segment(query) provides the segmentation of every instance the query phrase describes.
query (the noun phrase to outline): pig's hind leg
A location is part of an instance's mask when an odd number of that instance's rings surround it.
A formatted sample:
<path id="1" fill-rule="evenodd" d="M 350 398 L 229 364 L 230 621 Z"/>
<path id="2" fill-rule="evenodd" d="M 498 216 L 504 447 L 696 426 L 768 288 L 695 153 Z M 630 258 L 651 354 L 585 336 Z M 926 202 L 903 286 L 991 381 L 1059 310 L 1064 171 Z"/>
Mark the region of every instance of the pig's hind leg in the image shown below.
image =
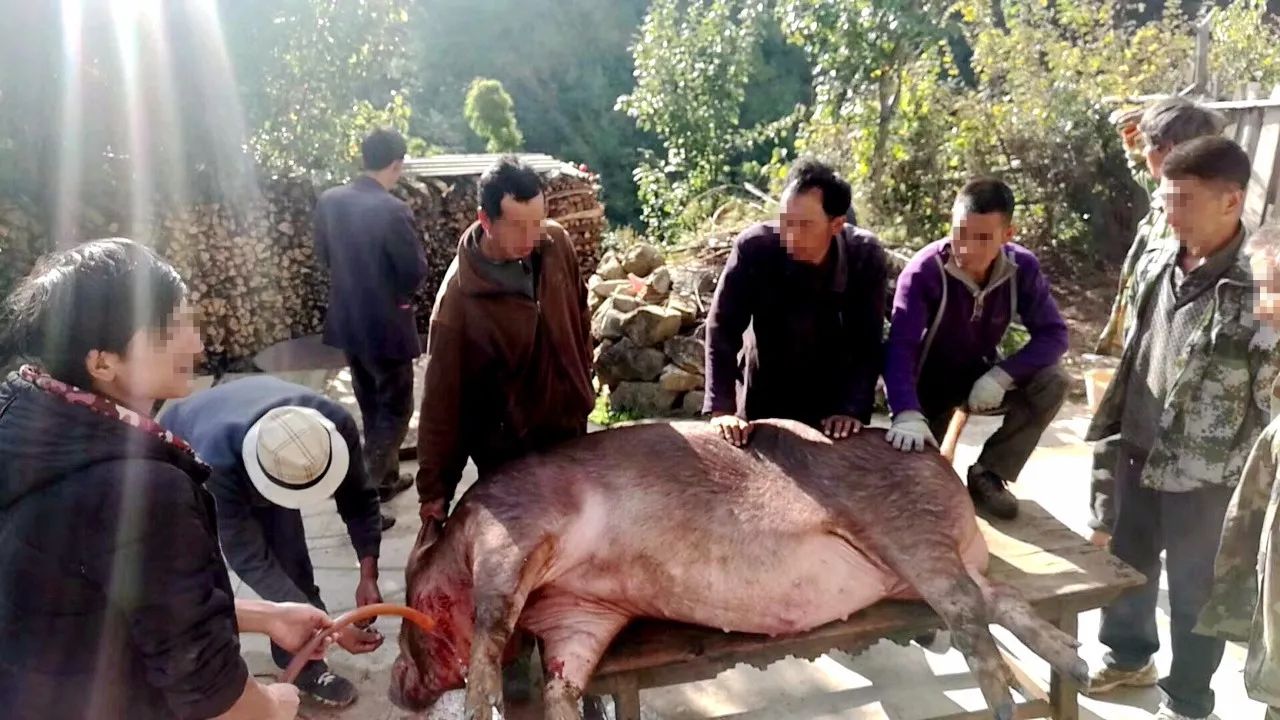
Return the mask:
<path id="1" fill-rule="evenodd" d="M 974 579 L 981 588 L 994 622 L 1008 629 L 1021 641 L 1058 671 L 1073 678 L 1082 686 L 1088 686 L 1088 664 L 1078 656 L 1077 649 L 1080 645 L 1078 639 L 1066 634 L 1042 618 L 1014 588 L 975 574 Z"/>
<path id="2" fill-rule="evenodd" d="M 470 663 L 467 674 L 464 719 L 469 720 L 491 720 L 493 707 L 502 708 L 502 655 L 514 632 L 518 618 L 550 555 L 551 549 L 546 543 L 540 544 L 530 552 L 523 551 L 502 532 L 481 538 L 472 549 L 475 617 Z"/>
<path id="3" fill-rule="evenodd" d="M 953 540 L 945 537 L 933 538 L 927 533 L 918 533 L 911 541 L 900 543 L 882 542 L 881 556 L 945 621 L 952 634 L 953 645 L 962 652 L 975 676 L 985 699 L 996 720 L 1014 720 L 1014 709 L 1008 672 L 988 627 L 992 614 L 982 589 L 967 571 Z"/>

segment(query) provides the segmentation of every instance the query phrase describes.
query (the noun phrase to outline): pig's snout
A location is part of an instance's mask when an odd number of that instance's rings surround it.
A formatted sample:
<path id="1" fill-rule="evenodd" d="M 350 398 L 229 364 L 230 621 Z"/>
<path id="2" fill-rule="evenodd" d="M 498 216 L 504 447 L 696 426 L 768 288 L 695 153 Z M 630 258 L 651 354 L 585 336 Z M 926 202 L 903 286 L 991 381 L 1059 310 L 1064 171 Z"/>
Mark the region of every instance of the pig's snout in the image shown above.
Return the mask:
<path id="1" fill-rule="evenodd" d="M 393 666 L 388 696 L 391 702 L 401 709 L 412 712 L 420 712 L 428 709 L 438 700 L 441 694 L 428 688 L 413 661 L 402 653 L 397 658 Z"/>

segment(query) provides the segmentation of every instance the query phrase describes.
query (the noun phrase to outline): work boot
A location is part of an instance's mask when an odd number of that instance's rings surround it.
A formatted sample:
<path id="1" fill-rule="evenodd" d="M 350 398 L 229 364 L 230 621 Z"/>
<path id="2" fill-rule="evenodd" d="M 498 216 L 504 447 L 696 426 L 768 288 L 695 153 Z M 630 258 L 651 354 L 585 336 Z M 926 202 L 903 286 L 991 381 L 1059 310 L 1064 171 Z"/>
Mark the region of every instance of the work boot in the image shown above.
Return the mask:
<path id="1" fill-rule="evenodd" d="M 331 672 L 323 661 L 307 664 L 295 683 L 301 695 L 327 707 L 336 708 L 345 708 L 354 703 L 358 695 L 356 688 L 350 681 Z"/>
<path id="2" fill-rule="evenodd" d="M 1008 520 L 1015 519 L 1018 513 L 1018 500 L 1007 488 L 1005 481 L 995 473 L 975 467 L 970 469 L 968 477 L 968 490 L 977 511 L 985 511 L 996 518 Z"/>
<path id="3" fill-rule="evenodd" d="M 1093 696 L 1107 693 L 1122 687 L 1150 687 L 1156 685 L 1158 678 L 1157 670 L 1153 661 L 1148 661 L 1147 665 L 1135 670 L 1128 670 L 1106 666 L 1091 675 L 1089 685 L 1085 690 L 1086 695 Z"/>
<path id="4" fill-rule="evenodd" d="M 414 485 L 415 479 L 413 474 L 399 474 L 394 482 L 380 486 L 378 490 L 380 501 L 384 503 L 390 502 L 393 498 Z"/>

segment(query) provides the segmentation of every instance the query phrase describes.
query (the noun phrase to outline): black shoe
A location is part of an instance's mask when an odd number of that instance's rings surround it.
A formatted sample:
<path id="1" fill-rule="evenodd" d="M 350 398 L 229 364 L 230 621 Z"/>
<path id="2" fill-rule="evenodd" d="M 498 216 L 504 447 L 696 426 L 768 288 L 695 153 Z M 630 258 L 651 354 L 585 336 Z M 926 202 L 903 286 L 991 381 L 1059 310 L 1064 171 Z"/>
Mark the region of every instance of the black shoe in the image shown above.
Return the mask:
<path id="1" fill-rule="evenodd" d="M 975 507 L 980 511 L 984 511 L 997 518 L 1007 520 L 1016 519 L 1018 512 L 1018 500 L 1007 488 L 1004 480 L 990 471 L 982 470 L 976 472 L 970 470 L 968 482 L 968 490 Z"/>
<path id="2" fill-rule="evenodd" d="M 380 501 L 384 503 L 388 502 L 401 493 L 414 485 L 415 479 L 412 474 L 400 474 L 393 483 L 382 485 L 378 490 Z"/>
<path id="3" fill-rule="evenodd" d="M 380 514 L 381 522 L 381 528 L 384 533 L 396 524 L 396 518 L 386 514 Z"/>
<path id="4" fill-rule="evenodd" d="M 358 695 L 356 688 L 350 681 L 329 671 L 328 667 L 322 663 L 315 663 L 305 668 L 295 684 L 300 694 L 322 705 L 333 708 L 345 708 L 354 703 Z"/>

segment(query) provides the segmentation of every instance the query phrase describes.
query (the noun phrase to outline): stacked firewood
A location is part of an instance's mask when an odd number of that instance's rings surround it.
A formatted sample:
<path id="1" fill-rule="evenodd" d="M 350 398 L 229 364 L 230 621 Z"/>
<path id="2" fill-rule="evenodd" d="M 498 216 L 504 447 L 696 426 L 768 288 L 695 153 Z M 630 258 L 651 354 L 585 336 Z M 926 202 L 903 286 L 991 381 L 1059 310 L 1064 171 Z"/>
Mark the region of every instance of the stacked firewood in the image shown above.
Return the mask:
<path id="1" fill-rule="evenodd" d="M 235 205 L 215 203 L 198 205 L 170 214 L 160 222 L 155 246 L 188 281 L 191 302 L 199 313 L 210 363 L 232 365 L 277 342 L 318 332 L 323 319 L 328 283 L 326 274 L 315 263 L 311 232 L 311 213 L 316 193 L 307 182 L 270 186 L 259 201 Z"/>
<path id="2" fill-rule="evenodd" d="M 136 239 L 149 242 L 177 268 L 189 285 L 191 302 L 199 312 L 209 365 L 214 368 L 243 368 L 253 355 L 276 342 L 321 332 L 327 302 L 328 276 L 314 259 L 311 217 L 319 190 L 308 181 L 265 182 L 260 196 L 249 201 L 198 204 L 160 212 L 149 229 L 135 232 Z M 420 177 L 405 177 L 394 192 L 411 206 L 431 271 L 417 297 L 419 327 L 424 333 L 438 287 L 455 253 L 460 234 L 476 219 L 478 177 Z M 579 251 L 585 279 L 594 269 L 603 226 L 603 213 L 593 181 L 584 175 L 559 174 L 546 178 L 549 215 L 567 227 Z M 38 256 L 52 249 L 49 234 L 32 207 L 19 201 L 0 200 L 0 298 L 30 269 Z M 117 223 L 86 206 L 75 236 L 90 238 L 121 233 Z"/>
<path id="3" fill-rule="evenodd" d="M 599 188 L 593 180 L 593 176 L 584 177 L 576 174 L 561 173 L 552 176 L 545 181 L 549 217 L 555 220 L 565 228 L 576 248 L 583 278 L 588 278 L 594 273 L 600 256 L 600 245 L 605 229 L 604 209 L 599 200 Z"/>

